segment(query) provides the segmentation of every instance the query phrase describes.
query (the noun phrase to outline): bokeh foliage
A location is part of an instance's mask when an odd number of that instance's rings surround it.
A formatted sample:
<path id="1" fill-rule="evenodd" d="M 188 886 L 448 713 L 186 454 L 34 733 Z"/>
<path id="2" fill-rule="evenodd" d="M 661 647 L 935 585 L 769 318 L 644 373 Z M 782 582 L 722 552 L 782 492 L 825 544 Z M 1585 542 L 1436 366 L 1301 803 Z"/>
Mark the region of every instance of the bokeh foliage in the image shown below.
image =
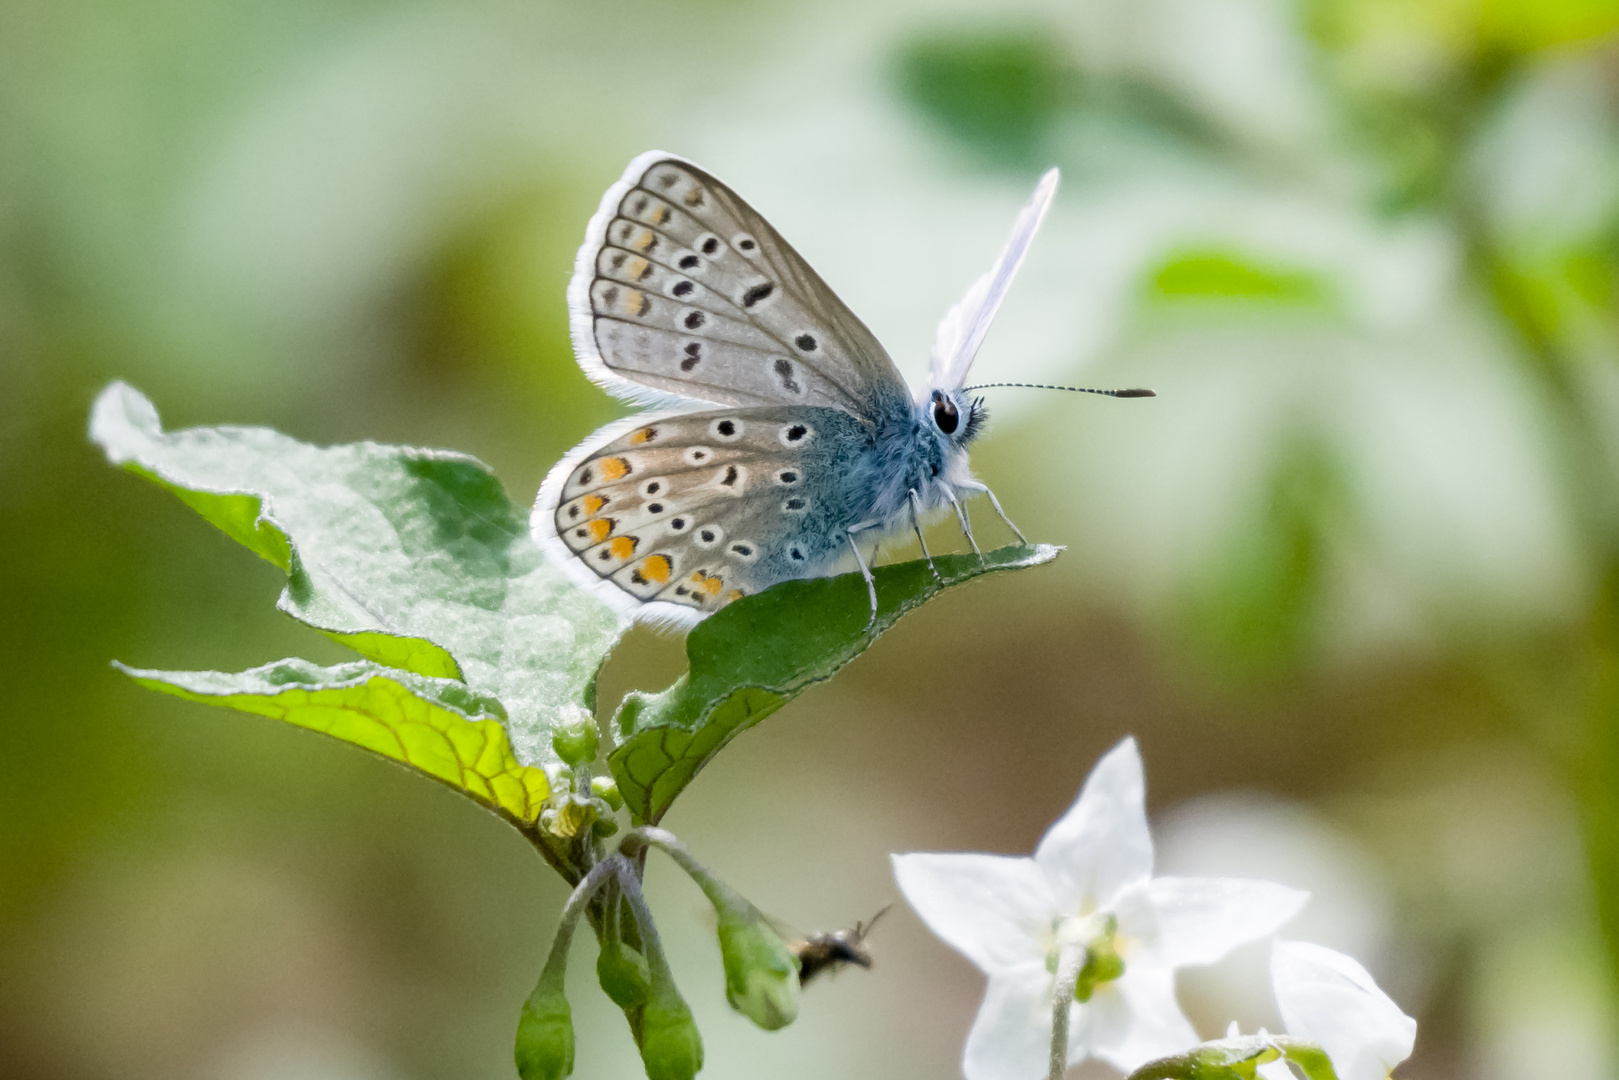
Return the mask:
<path id="1" fill-rule="evenodd" d="M 32 665 L 8 696 L 0 784 L 0 958 L 0 1070 L 38 1076 L 166 1076 L 337 1027 L 366 1070 L 425 1077 L 507 1069 L 500 1024 L 531 984 L 533 928 L 555 909 L 523 846 L 392 774 L 245 718 L 238 724 L 132 688 L 104 662 L 248 669 L 275 655 L 339 665 L 352 653 L 262 609 L 284 577 L 110 469 L 84 440 L 83 415 L 102 384 L 126 377 L 163 403 L 171 424 L 253 422 L 313 440 L 458 447 L 490 462 L 521 505 L 550 461 L 617 411 L 573 366 L 560 296 L 584 219 L 626 159 L 653 144 L 695 156 L 755 199 L 914 372 L 936 317 L 987 261 L 1038 168 L 1061 164 L 1065 189 L 979 364 L 983 377 L 1156 387 L 1152 411 L 1000 393 L 974 465 L 1028 532 L 1072 547 L 1054 567 L 940 600 L 712 766 L 753 812 L 744 831 L 692 788 L 669 823 L 757 876 L 749 893 L 793 920 L 831 926 L 881 906 L 883 852 L 914 848 L 1025 851 L 1096 752 L 1133 730 L 1149 744 L 1155 808 L 1240 787 L 1261 790 L 1353 839 L 1375 868 L 1388 970 L 1426 988 L 1416 1075 L 1525 1076 L 1523 1033 L 1552 1019 L 1598 1035 L 1560 1040 L 1571 1055 L 1610 1032 L 1619 760 L 1614 373 L 1619 354 L 1614 7 L 1599 0 L 1350 0 L 1044 3 L 1019 8 L 818 2 L 771 10 L 727 4 L 283 4 L 23 0 L 0 9 L 0 574 L 8 653 Z M 711 1049 L 710 1075 L 768 1052 L 856 1076 L 953 1069 L 972 987 L 898 923 L 873 996 L 852 978 L 806 1007 L 796 1051 Z M 601 707 L 679 677 L 681 644 L 638 633 L 607 666 Z M 690 61 L 679 83 L 621 62 L 628 27 Z"/>

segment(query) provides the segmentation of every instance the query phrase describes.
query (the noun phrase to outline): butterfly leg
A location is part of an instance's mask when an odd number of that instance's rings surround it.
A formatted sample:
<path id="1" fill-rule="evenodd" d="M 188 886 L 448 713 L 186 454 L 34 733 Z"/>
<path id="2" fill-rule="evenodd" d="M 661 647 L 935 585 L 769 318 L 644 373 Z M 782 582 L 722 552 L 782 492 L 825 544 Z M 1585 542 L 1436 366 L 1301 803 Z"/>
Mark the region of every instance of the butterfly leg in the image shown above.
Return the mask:
<path id="1" fill-rule="evenodd" d="M 868 588 L 871 608 L 871 615 L 868 621 L 868 627 L 874 622 L 877 614 L 878 606 L 874 578 L 865 559 L 859 550 L 855 535 L 858 531 L 876 524 L 876 522 L 864 522 L 847 528 L 847 535 L 857 561 Z"/>
<path id="2" fill-rule="evenodd" d="M 971 527 L 970 520 L 961 502 L 955 497 L 954 493 L 946 489 L 946 495 L 953 507 L 959 523 L 974 552 L 978 555 L 981 566 L 984 561 L 983 554 L 976 542 Z"/>
<path id="3" fill-rule="evenodd" d="M 909 492 L 912 525 L 924 555 L 936 581 L 942 583 L 942 578 L 934 564 L 923 534 L 920 523 L 920 498 L 914 487 Z"/>
<path id="4" fill-rule="evenodd" d="M 1008 518 L 995 495 L 988 487 L 975 481 L 968 481 L 959 485 L 969 490 L 980 492 L 987 495 L 996 513 L 1013 532 L 1021 543 L 1027 546 L 1028 542 L 1026 538 L 1013 522 Z"/>

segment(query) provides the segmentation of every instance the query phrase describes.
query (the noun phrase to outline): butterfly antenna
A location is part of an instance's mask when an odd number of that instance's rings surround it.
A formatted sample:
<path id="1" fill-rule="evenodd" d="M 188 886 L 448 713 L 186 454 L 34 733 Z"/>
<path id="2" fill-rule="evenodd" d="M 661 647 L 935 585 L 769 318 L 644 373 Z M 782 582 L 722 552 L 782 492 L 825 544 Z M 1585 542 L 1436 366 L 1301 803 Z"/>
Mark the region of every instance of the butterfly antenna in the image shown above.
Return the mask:
<path id="1" fill-rule="evenodd" d="M 1144 388 L 1111 389 L 1102 389 L 1043 384 L 1033 384 L 1013 382 L 1003 382 L 964 387 L 963 391 L 970 391 L 991 388 L 1009 387 L 1016 388 L 1030 388 L 1088 393 L 1119 398 L 1138 398 L 1155 397 L 1156 393 L 1152 390 Z"/>

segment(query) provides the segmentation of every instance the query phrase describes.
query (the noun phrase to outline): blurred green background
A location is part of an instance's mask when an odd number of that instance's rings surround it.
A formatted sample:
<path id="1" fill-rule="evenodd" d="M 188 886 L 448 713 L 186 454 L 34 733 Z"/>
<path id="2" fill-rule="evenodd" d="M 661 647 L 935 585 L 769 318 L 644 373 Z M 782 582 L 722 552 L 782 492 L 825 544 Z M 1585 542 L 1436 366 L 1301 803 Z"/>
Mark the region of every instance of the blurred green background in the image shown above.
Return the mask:
<path id="1" fill-rule="evenodd" d="M 476 1 L 11 0 L 0 7 L 0 595 L 10 667 L 0 724 L 0 1074 L 44 1080 L 415 1080 L 511 1076 L 510 1039 L 565 891 L 516 834 L 445 789 L 310 732 L 141 693 L 107 664 L 235 670 L 290 654 L 335 661 L 343 650 L 273 612 L 280 577 L 156 489 L 105 465 L 83 437 L 88 402 L 114 376 L 149 393 L 169 424 L 266 423 L 313 442 L 393 441 L 461 448 L 490 462 L 522 503 L 557 456 L 620 409 L 579 374 L 568 346 L 563 292 L 587 216 L 631 155 L 653 145 L 698 159 L 766 213 L 917 377 L 938 316 L 989 263 L 1040 169 L 1061 164 L 1065 186 L 978 362 L 978 378 L 1156 387 L 1151 403 L 999 390 L 974 465 L 1029 535 L 1070 547 L 1058 564 L 954 592 L 911 617 L 848 670 L 738 742 L 692 788 L 665 823 L 767 911 L 808 930 L 850 925 L 896 897 L 885 856 L 903 850 L 1029 851 L 1102 751 L 1129 732 L 1141 738 L 1164 870 L 1268 876 L 1315 890 L 1291 934 L 1354 952 L 1422 1025 L 1410 1078 L 1619 1077 L 1619 790 L 1619 7 L 1610 0 L 1089 0 L 1067 3 Z M 767 1036 L 729 1012 L 700 894 L 656 863 L 649 886 L 718 1077 L 953 1077 L 980 978 L 901 910 L 876 932 L 877 967 L 813 988 L 795 1027 Z M 1182 997 L 1203 1033 L 1275 1022 L 1259 949 L 1182 977 Z M 592 949 L 578 948 L 579 1076 L 640 1075 L 622 1020 L 591 984 Z M 603 707 L 632 686 L 660 687 L 681 670 L 680 641 L 635 631 L 608 663 Z"/>

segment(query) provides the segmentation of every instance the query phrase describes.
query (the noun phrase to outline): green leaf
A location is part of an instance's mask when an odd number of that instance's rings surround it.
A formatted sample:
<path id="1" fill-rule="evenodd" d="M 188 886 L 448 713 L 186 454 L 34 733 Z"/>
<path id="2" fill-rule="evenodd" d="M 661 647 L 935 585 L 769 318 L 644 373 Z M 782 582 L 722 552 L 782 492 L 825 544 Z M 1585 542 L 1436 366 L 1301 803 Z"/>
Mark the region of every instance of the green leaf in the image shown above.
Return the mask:
<path id="1" fill-rule="evenodd" d="M 550 790 L 544 770 L 517 761 L 503 725 L 504 713 L 498 700 L 477 693 L 458 680 L 427 677 L 362 661 L 324 668 L 300 659 L 289 659 L 239 673 L 141 670 L 115 665 L 141 685 L 189 700 L 268 716 L 336 737 L 410 766 L 452 786 L 521 826 L 533 825 Z"/>
<path id="2" fill-rule="evenodd" d="M 1268 264 L 1252 256 L 1220 250 L 1182 252 L 1174 254 L 1148 276 L 1150 296 L 1162 300 L 1201 300 L 1256 301 L 1290 305 L 1329 306 L 1333 299 L 1331 285 L 1319 275 L 1305 268 Z"/>
<path id="3" fill-rule="evenodd" d="M 365 443 L 318 448 L 264 428 L 223 427 L 164 432 L 152 403 L 124 383 L 114 383 L 99 396 L 92 414 L 90 433 L 114 462 L 163 485 L 234 539 L 289 573 L 278 607 L 380 664 L 429 677 L 463 679 L 471 690 L 504 703 L 510 748 L 524 766 L 553 762 L 551 723 L 592 704 L 594 672 L 620 632 L 616 616 L 545 561 L 493 474 L 477 460 L 451 452 Z"/>
<path id="4" fill-rule="evenodd" d="M 655 824 L 687 783 L 731 738 L 769 715 L 812 683 L 830 678 L 905 614 L 944 590 L 986 573 L 1039 565 L 1053 560 L 1061 549 L 1047 545 L 1032 547 L 1013 545 L 985 554 L 982 564 L 976 555 L 949 555 L 934 559 L 943 581 L 937 582 L 923 560 L 876 568 L 879 613 L 872 621 L 866 586 L 859 573 L 784 583 L 730 604 L 698 625 L 687 638 L 688 673 L 658 694 L 631 693 L 614 719 L 620 742 L 608 759 L 619 788 L 638 821 Z"/>
<path id="5" fill-rule="evenodd" d="M 1075 86 L 1072 64 L 1059 44 L 1060 38 L 1042 26 L 1010 26 L 1000 29 L 975 28 L 970 32 L 934 30 L 904 45 L 897 58 L 898 88 L 904 98 L 951 134 L 996 164 L 1025 164 L 1036 158 Z"/>

